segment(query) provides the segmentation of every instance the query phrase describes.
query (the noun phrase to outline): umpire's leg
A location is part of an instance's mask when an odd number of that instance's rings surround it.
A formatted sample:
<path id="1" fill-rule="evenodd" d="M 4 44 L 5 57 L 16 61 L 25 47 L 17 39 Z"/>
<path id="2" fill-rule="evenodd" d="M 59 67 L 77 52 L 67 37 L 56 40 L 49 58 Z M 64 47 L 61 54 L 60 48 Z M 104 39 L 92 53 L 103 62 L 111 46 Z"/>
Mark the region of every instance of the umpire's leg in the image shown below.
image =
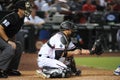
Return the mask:
<path id="1" fill-rule="evenodd" d="M 16 42 L 16 47 L 15 54 L 9 65 L 8 70 L 9 71 L 8 74 L 10 75 L 20 75 L 22 74 L 18 71 L 17 70 L 19 65 L 22 52 L 22 47 L 20 42 Z M 11 72 L 12 70 L 12 74 Z M 16 73 L 16 71 L 17 71 L 17 72 Z M 15 74 L 14 73 L 15 71 Z"/>
<path id="2" fill-rule="evenodd" d="M 2 70 L 6 70 L 8 68 L 9 64 L 12 59 L 14 55 L 14 49 L 7 43 L 2 39 L 0 37 L 0 51 L 1 49 L 0 58 L 0 69 Z"/>

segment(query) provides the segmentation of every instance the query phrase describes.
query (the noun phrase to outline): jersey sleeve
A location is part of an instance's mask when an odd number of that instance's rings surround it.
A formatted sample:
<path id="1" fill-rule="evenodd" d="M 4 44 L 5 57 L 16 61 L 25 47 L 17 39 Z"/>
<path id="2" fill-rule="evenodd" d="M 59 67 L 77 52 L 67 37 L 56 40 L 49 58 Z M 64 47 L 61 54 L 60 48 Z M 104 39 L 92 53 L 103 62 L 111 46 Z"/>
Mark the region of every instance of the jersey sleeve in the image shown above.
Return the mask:
<path id="1" fill-rule="evenodd" d="M 55 47 L 56 37 L 56 35 L 55 35 L 51 37 L 49 41 L 50 45 L 53 47 Z"/>
<path id="2" fill-rule="evenodd" d="M 9 18 L 5 17 L 6 18 L 3 18 L 1 22 L 1 26 L 5 28 L 9 27 L 12 23 L 12 22 Z"/>

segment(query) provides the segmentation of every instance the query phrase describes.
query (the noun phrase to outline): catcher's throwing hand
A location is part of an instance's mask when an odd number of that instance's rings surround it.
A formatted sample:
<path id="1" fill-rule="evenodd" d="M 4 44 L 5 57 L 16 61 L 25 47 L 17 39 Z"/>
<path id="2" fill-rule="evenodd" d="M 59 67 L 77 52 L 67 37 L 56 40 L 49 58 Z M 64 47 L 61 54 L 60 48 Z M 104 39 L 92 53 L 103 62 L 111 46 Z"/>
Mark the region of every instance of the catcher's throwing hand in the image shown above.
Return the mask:
<path id="1" fill-rule="evenodd" d="M 80 51 L 80 49 L 76 49 L 75 51 L 74 49 L 74 55 L 80 55 L 78 54 L 86 55 L 90 54 L 90 51 L 85 49 L 81 49 Z"/>
<path id="2" fill-rule="evenodd" d="M 74 49 L 74 55 L 77 55 L 81 53 L 81 50 L 80 49 L 76 49 L 75 51 Z"/>
<path id="3" fill-rule="evenodd" d="M 81 54 L 85 55 L 89 55 L 90 53 L 90 51 L 86 49 L 81 49 Z"/>

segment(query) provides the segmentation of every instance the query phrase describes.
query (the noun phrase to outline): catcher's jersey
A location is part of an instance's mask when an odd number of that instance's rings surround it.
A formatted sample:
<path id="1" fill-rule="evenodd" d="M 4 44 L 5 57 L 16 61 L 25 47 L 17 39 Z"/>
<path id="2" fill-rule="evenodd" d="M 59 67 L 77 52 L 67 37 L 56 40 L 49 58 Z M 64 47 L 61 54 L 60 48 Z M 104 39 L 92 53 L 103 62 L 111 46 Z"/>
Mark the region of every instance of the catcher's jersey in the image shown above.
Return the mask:
<path id="1" fill-rule="evenodd" d="M 38 54 L 42 55 L 44 57 L 49 57 L 54 59 L 55 57 L 55 51 L 58 50 L 64 50 L 65 49 L 65 45 L 60 41 L 62 40 L 60 40 L 63 35 L 64 34 L 60 34 L 60 33 L 61 32 L 57 33 L 49 39 L 49 44 L 54 48 L 52 48 L 46 43 L 42 46 Z M 75 46 L 70 40 L 69 46 L 68 44 L 67 50 L 70 50 L 75 48 Z"/>
<path id="2" fill-rule="evenodd" d="M 14 37 L 15 34 L 20 30 L 22 25 L 23 25 L 24 21 L 24 17 L 22 18 L 20 18 L 18 14 L 15 12 L 13 12 L 7 15 L 0 21 L 0 25 L 5 28 L 4 29 L 4 30 L 7 36 L 10 38 Z"/>

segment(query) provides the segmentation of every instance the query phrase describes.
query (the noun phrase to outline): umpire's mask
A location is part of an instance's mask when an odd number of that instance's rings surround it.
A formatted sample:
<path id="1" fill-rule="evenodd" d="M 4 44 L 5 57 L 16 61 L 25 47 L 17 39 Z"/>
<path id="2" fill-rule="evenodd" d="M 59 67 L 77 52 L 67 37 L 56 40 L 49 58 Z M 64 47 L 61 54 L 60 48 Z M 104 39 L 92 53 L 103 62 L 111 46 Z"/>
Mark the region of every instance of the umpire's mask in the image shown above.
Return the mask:
<path id="1" fill-rule="evenodd" d="M 23 9 L 26 17 L 30 17 L 28 16 L 30 15 L 32 10 L 32 6 L 29 1 L 23 0 L 18 1 L 15 5 L 15 7 L 18 11 L 18 9 Z"/>
<path id="2" fill-rule="evenodd" d="M 29 3 L 31 2 L 26 2 L 25 5 L 26 8 L 25 13 L 26 18 L 27 17 L 31 14 L 32 8 L 31 4 Z"/>

